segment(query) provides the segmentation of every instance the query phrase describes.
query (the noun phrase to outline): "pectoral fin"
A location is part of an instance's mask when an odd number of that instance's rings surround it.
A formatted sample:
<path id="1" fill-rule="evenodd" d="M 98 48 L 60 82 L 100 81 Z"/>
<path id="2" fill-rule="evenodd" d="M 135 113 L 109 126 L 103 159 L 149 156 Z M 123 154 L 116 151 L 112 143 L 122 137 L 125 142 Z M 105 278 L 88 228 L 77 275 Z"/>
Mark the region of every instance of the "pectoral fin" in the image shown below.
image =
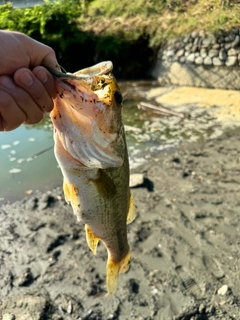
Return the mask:
<path id="1" fill-rule="evenodd" d="M 64 181 L 63 186 L 64 193 L 66 202 L 71 203 L 71 205 L 75 214 L 79 211 L 80 206 L 80 202 L 78 188 L 73 185 L 72 183 L 68 183 Z"/>
<path id="2" fill-rule="evenodd" d="M 131 223 L 136 217 L 136 209 L 133 197 L 130 191 L 129 202 L 129 209 L 127 219 L 127 224 Z"/>
<path id="3" fill-rule="evenodd" d="M 108 295 L 112 295 L 115 293 L 117 286 L 118 278 L 119 274 L 128 271 L 130 264 L 130 250 L 125 257 L 119 262 L 114 262 L 111 258 L 110 256 L 108 259 L 106 277 L 106 282 Z"/>
<path id="4" fill-rule="evenodd" d="M 98 242 L 99 242 L 100 238 L 96 237 L 87 224 L 86 226 L 85 224 L 86 238 L 87 242 L 89 247 L 92 251 L 95 255 L 96 254 Z"/>

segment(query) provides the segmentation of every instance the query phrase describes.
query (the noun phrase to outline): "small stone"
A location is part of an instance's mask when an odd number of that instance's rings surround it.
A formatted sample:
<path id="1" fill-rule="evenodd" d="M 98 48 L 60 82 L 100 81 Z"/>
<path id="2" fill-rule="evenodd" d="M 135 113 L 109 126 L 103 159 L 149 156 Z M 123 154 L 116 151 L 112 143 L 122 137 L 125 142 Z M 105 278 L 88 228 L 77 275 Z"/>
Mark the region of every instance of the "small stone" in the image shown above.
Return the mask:
<path id="1" fill-rule="evenodd" d="M 189 51 L 185 51 L 184 56 L 186 57 L 191 53 Z"/>
<path id="2" fill-rule="evenodd" d="M 212 65 L 213 63 L 211 58 L 207 56 L 204 60 L 203 63 L 205 65 Z"/>
<path id="3" fill-rule="evenodd" d="M 179 62 L 182 63 L 184 63 L 186 59 L 183 55 L 182 57 L 179 58 Z"/>
<path id="4" fill-rule="evenodd" d="M 234 35 L 230 35 L 228 36 L 227 36 L 224 38 L 225 42 L 232 42 L 234 39 Z"/>
<path id="5" fill-rule="evenodd" d="M 184 43 L 189 43 L 187 42 L 192 41 L 191 37 L 190 36 L 186 36 L 183 40 Z"/>
<path id="6" fill-rule="evenodd" d="M 196 37 L 193 42 L 194 47 L 195 46 L 199 46 L 198 45 L 200 41 L 200 38 L 198 37 Z"/>
<path id="7" fill-rule="evenodd" d="M 140 173 L 134 173 L 136 174 L 131 174 L 130 177 L 130 181 L 129 185 L 132 189 L 132 187 L 136 187 L 142 185 L 144 182 L 144 174 Z"/>
<path id="8" fill-rule="evenodd" d="M 236 64 L 237 60 L 237 56 L 229 56 L 226 60 L 225 62 L 226 66 L 234 66 Z"/>
<path id="9" fill-rule="evenodd" d="M 2 316 L 2 320 L 15 320 L 15 315 L 7 313 Z"/>
<path id="10" fill-rule="evenodd" d="M 230 49 L 229 49 L 227 53 L 229 57 L 230 56 L 236 56 L 238 52 L 236 49 L 232 48 Z"/>
<path id="11" fill-rule="evenodd" d="M 180 57 L 184 55 L 184 49 L 181 49 L 176 52 L 176 57 Z"/>
<path id="12" fill-rule="evenodd" d="M 187 62 L 194 62 L 195 58 L 195 57 L 194 53 L 192 53 L 188 55 L 186 59 Z"/>
<path id="13" fill-rule="evenodd" d="M 195 64 L 200 65 L 203 63 L 203 58 L 199 56 L 200 57 L 195 58 Z"/>
<path id="14" fill-rule="evenodd" d="M 240 64 L 240 55 L 239 53 L 237 59 Z"/>
<path id="15" fill-rule="evenodd" d="M 225 61 L 227 58 L 227 53 L 225 49 L 223 48 L 221 48 L 219 52 L 219 59 Z"/>
<path id="16" fill-rule="evenodd" d="M 191 49 L 191 52 L 194 53 L 198 50 L 198 46 L 194 45 L 193 45 Z"/>
<path id="17" fill-rule="evenodd" d="M 212 48 L 213 49 L 219 49 L 220 48 L 220 44 L 217 43 L 213 45 Z"/>
<path id="18" fill-rule="evenodd" d="M 220 66 L 224 65 L 224 62 L 217 57 L 214 57 L 212 61 L 213 61 L 213 65 L 216 66 Z"/>
<path id="19" fill-rule="evenodd" d="M 240 36 L 238 35 L 236 35 L 236 36 L 233 42 L 232 41 L 232 46 L 233 48 L 237 46 L 240 42 Z"/>
<path id="20" fill-rule="evenodd" d="M 231 43 L 226 43 L 225 45 L 224 43 L 224 47 L 227 51 L 228 50 L 232 47 Z"/>
<path id="21" fill-rule="evenodd" d="M 185 46 L 185 50 L 186 50 L 190 51 L 192 47 L 192 43 L 190 43 Z"/>
<path id="22" fill-rule="evenodd" d="M 193 31 L 191 34 L 192 39 L 193 38 L 196 38 L 198 36 L 198 32 L 197 31 Z"/>
<path id="23" fill-rule="evenodd" d="M 223 296 L 227 293 L 229 289 L 227 285 L 223 285 L 223 286 L 219 288 L 217 292 L 219 294 L 217 295 L 222 295 Z"/>
<path id="24" fill-rule="evenodd" d="M 219 55 L 219 51 L 216 49 L 211 49 L 210 51 L 209 49 L 208 55 L 210 58 L 217 57 Z"/>
<path id="25" fill-rule="evenodd" d="M 168 57 L 173 57 L 175 53 L 174 50 L 168 50 L 166 54 L 167 57 L 170 58 Z"/>
<path id="26" fill-rule="evenodd" d="M 205 48 L 201 48 L 200 50 L 200 54 L 202 58 L 208 57 L 207 56 L 207 50 Z"/>
<path id="27" fill-rule="evenodd" d="M 207 37 L 203 39 L 202 42 L 202 46 L 205 47 L 209 46 L 212 42 L 212 39 L 209 37 Z"/>

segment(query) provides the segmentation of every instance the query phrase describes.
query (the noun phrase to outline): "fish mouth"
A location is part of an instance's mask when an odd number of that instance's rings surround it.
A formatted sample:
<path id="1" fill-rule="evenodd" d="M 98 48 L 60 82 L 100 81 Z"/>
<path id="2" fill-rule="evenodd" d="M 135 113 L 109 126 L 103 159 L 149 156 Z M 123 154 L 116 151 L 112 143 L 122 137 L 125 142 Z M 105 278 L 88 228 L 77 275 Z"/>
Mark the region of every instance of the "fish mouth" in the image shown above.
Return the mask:
<path id="1" fill-rule="evenodd" d="M 117 167 L 123 164 L 124 145 L 121 121 L 121 108 L 116 104 L 115 97 L 118 90 L 115 79 L 111 73 L 112 67 L 112 63 L 108 61 L 96 65 L 92 67 L 81 70 L 73 74 L 64 73 L 47 68 L 54 77 L 58 94 L 54 100 L 54 108 L 51 113 L 51 117 L 55 130 L 54 136 L 55 140 L 59 140 L 64 148 L 72 157 L 76 161 L 87 168 L 102 168 Z"/>

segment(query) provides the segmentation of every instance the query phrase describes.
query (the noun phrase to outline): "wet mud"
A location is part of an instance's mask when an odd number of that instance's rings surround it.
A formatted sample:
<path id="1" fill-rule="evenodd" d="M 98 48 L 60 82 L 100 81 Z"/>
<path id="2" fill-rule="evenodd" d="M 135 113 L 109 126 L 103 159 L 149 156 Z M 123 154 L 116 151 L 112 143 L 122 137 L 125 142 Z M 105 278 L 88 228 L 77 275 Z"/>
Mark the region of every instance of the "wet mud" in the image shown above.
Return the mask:
<path id="1" fill-rule="evenodd" d="M 2 205 L 0 215 L 0 310 L 1 318 L 5 320 L 40 319 L 68 320 L 72 319 L 85 320 L 107 319 L 170 320 L 220 320 L 240 319 L 240 152 L 240 129 L 235 129 L 211 141 L 180 144 L 177 149 L 148 155 L 148 161 L 131 172 L 143 174 L 142 183 L 131 189 L 137 206 L 137 218 L 128 228 L 128 236 L 132 258 L 129 272 L 120 276 L 117 292 L 114 297 L 106 297 L 105 276 L 107 253 L 103 245 L 99 245 L 96 257 L 91 253 L 86 243 L 83 225 L 77 222 L 70 207 L 66 204 L 60 187 L 47 193 L 37 193 L 12 204 Z"/>

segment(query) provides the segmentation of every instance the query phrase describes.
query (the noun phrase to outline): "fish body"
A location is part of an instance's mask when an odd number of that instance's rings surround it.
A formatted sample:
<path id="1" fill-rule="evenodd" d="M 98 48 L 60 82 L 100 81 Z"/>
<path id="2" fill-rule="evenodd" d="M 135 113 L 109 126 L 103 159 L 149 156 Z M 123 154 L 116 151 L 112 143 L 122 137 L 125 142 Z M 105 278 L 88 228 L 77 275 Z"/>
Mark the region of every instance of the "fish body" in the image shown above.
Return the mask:
<path id="1" fill-rule="evenodd" d="M 85 224 L 87 242 L 91 250 L 95 253 L 100 239 L 108 250 L 108 257 L 106 278 L 108 295 L 115 293 L 119 273 L 127 272 L 130 262 L 130 252 L 127 237 L 127 231 L 126 224 L 134 220 L 136 214 L 134 202 L 129 189 L 129 169 L 128 156 L 122 117 L 122 97 L 116 81 L 112 73 L 112 62 L 103 62 L 92 67 L 84 69 L 73 74 L 64 74 L 51 71 L 55 76 L 56 87 L 58 93 L 54 101 L 54 108 L 51 113 L 51 117 L 54 127 L 55 155 L 63 175 L 63 187 L 66 201 L 70 203 L 77 218 Z"/>

